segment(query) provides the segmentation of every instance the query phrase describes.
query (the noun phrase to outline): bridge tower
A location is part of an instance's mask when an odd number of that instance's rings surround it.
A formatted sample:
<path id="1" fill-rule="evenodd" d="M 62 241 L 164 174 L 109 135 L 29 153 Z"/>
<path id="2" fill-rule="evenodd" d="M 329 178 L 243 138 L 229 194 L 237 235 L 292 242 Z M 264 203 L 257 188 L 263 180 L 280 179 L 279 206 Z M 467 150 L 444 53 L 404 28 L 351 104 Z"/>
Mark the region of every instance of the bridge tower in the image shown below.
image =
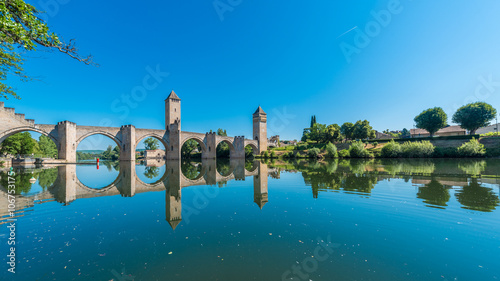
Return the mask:
<path id="1" fill-rule="evenodd" d="M 176 94 L 173 90 L 172 90 L 170 94 L 165 101 L 165 119 L 166 131 L 170 130 L 171 125 L 175 123 L 177 120 L 178 124 L 178 128 L 179 132 L 181 129 L 180 125 L 181 117 L 181 100 Z"/>
<path id="2" fill-rule="evenodd" d="M 258 141 L 258 149 L 259 154 L 267 150 L 267 115 L 260 106 L 258 108 L 253 115 L 253 139 Z"/>
<path id="3" fill-rule="evenodd" d="M 169 143 L 169 147 L 166 148 L 166 159 L 180 159 L 181 147 L 180 148 L 181 125 L 181 100 L 173 90 L 170 94 L 165 101 L 165 115 L 166 129 L 168 133 Z"/>

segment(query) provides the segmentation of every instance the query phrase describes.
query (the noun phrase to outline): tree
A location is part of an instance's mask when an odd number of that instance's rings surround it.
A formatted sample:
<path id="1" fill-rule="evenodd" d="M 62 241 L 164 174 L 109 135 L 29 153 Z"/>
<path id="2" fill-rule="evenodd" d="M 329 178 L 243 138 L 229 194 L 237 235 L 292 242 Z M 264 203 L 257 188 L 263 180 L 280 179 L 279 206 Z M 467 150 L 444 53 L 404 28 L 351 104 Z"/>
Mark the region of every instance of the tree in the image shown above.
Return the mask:
<path id="1" fill-rule="evenodd" d="M 196 140 L 192 139 L 188 139 L 183 145 L 181 149 L 181 157 L 184 158 L 190 158 L 193 151 L 198 148 L 198 151 L 201 151 L 201 147 L 199 143 Z"/>
<path id="2" fill-rule="evenodd" d="M 489 104 L 482 102 L 477 102 L 468 104 L 459 108 L 452 118 L 452 122 L 459 124 L 461 128 L 465 129 L 469 131 L 471 135 L 475 134 L 476 130 L 482 127 L 488 126 L 493 119 L 495 119 L 497 113 L 496 109 Z"/>
<path id="3" fill-rule="evenodd" d="M 24 155 L 31 154 L 33 153 L 36 141 L 33 140 L 29 132 L 21 132 L 23 133 L 18 133 L 11 136 L 4 140 L 2 144 L 2 148 L 0 150 L 0 154 L 6 154 L 15 155 L 19 154 Z"/>
<path id="4" fill-rule="evenodd" d="M 405 129 L 407 128 L 402 128 L 404 129 L 401 131 L 401 138 L 406 138 L 410 137 L 410 133 L 409 130 Z"/>
<path id="5" fill-rule="evenodd" d="M 439 107 L 434 107 L 424 111 L 414 118 L 415 123 L 417 128 L 424 129 L 428 131 L 431 137 L 440 129 L 447 125 L 447 116 L 443 109 Z"/>
<path id="6" fill-rule="evenodd" d="M 55 143 L 48 137 L 44 135 L 40 135 L 38 143 L 39 149 L 39 153 L 47 157 L 51 157 L 55 158 L 57 155 L 57 148 Z"/>
<path id="7" fill-rule="evenodd" d="M 220 142 L 216 149 L 216 156 L 226 158 L 230 156 L 230 151 L 229 144 L 228 144 L 225 142 Z M 217 131 L 217 135 L 222 136 L 227 136 L 227 131 L 220 128 Z"/>
<path id="8" fill-rule="evenodd" d="M 21 54 L 25 51 L 34 51 L 39 47 L 43 47 L 64 53 L 75 59 L 88 65 L 95 65 L 91 56 L 85 57 L 80 56 L 73 40 L 68 43 L 63 42 L 56 34 L 50 31 L 47 25 L 41 18 L 41 12 L 31 5 L 26 3 L 22 0 L 5 0 L 0 2 L 0 58 L 1 62 L 0 73 L 0 81 L 5 81 L 8 75 L 14 75 L 19 77 L 23 82 L 32 79 L 26 75 L 22 66 L 24 59 Z M 0 97 L 6 98 L 10 95 L 16 98 L 19 98 L 12 87 L 0 82 Z"/>
<path id="9" fill-rule="evenodd" d="M 314 124 L 318 123 L 316 121 L 316 117 L 314 114 L 311 118 L 310 128 L 312 128 Z"/>
<path id="10" fill-rule="evenodd" d="M 364 121 L 358 120 L 354 125 L 352 136 L 353 138 L 358 139 L 365 139 L 371 136 L 373 136 L 373 133 L 371 133 L 373 130 L 369 123 L 369 121 L 365 120 Z"/>
<path id="11" fill-rule="evenodd" d="M 336 142 L 341 140 L 342 138 L 341 129 L 339 125 L 337 124 L 331 124 L 326 127 L 325 134 L 325 142 Z"/>
<path id="12" fill-rule="evenodd" d="M 155 138 L 147 138 L 144 142 L 146 151 L 147 150 L 155 150 L 159 149 L 159 140 Z"/>
<path id="13" fill-rule="evenodd" d="M 114 148 L 110 145 L 109 145 L 106 151 L 104 151 L 101 155 L 102 159 L 108 160 L 112 160 L 114 161 L 119 159 L 120 154 L 120 150 L 118 146 L 115 146 Z"/>
<path id="14" fill-rule="evenodd" d="M 341 134 L 345 136 L 346 139 L 351 139 L 353 138 L 354 124 L 353 124 L 349 122 L 345 122 L 341 127 L 341 131 L 340 129 Z"/>

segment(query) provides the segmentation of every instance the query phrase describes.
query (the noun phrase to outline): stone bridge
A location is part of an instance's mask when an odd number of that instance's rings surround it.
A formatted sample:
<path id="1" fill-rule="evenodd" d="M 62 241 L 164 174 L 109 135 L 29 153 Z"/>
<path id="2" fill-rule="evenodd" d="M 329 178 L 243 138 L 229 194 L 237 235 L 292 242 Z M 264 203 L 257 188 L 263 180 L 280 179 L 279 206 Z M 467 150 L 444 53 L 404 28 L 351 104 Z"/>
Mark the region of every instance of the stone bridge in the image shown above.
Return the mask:
<path id="1" fill-rule="evenodd" d="M 253 139 L 246 139 L 242 136 L 231 137 L 221 136 L 211 132 L 205 133 L 198 133 L 181 131 L 181 99 L 172 91 L 165 101 L 165 129 L 141 129 L 131 125 L 126 125 L 119 127 L 109 127 L 81 126 L 69 121 L 62 121 L 55 125 L 36 124 L 34 120 L 25 118 L 25 114 L 15 113 L 15 108 L 4 107 L 4 102 L 0 102 L 0 144 L 8 137 L 19 132 L 32 131 L 45 135 L 54 141 L 58 150 L 58 163 L 76 163 L 76 151 L 79 144 L 86 138 L 93 135 L 103 135 L 112 139 L 120 149 L 120 160 L 127 161 L 135 161 L 135 157 L 137 145 L 144 139 L 150 137 L 158 139 L 164 146 L 166 150 L 166 158 L 171 160 L 180 159 L 182 145 L 189 140 L 195 140 L 201 145 L 202 159 L 216 159 L 216 148 L 222 141 L 229 145 L 231 158 L 245 158 L 245 146 L 251 146 L 255 155 L 267 150 L 268 145 L 267 132 L 267 114 L 259 107 L 253 115 Z"/>
<path id="2" fill-rule="evenodd" d="M 48 166 L 43 168 L 57 168 L 57 178 L 52 186 L 34 196 L 16 195 L 16 212 L 20 216 L 24 215 L 24 210 L 38 204 L 55 201 L 67 205 L 76 200 L 98 197 L 120 195 L 124 197 L 131 197 L 139 193 L 161 191 L 166 191 L 166 219 L 174 229 L 182 219 L 181 189 L 188 187 L 206 185 L 215 185 L 233 180 L 244 180 L 252 175 L 254 179 L 254 201 L 261 209 L 268 201 L 267 181 L 269 173 L 274 171 L 268 171 L 267 165 L 258 161 L 254 162 L 253 167 L 250 171 L 246 170 L 244 159 L 234 159 L 230 161 L 230 169 L 224 176 L 218 172 L 216 166 L 216 161 L 212 159 L 203 160 L 199 175 L 193 179 L 188 178 L 182 173 L 180 160 L 167 160 L 165 164 L 165 173 L 160 179 L 153 183 L 146 183 L 140 180 L 136 173 L 136 163 L 131 161 L 120 161 L 119 168 L 119 174 L 115 180 L 107 186 L 98 189 L 87 186 L 78 179 L 76 165 Z M 6 187 L 1 185 L 1 177 L 6 175 L 7 170 L 0 174 L 0 225 L 4 217 L 8 217 L 9 212 Z"/>

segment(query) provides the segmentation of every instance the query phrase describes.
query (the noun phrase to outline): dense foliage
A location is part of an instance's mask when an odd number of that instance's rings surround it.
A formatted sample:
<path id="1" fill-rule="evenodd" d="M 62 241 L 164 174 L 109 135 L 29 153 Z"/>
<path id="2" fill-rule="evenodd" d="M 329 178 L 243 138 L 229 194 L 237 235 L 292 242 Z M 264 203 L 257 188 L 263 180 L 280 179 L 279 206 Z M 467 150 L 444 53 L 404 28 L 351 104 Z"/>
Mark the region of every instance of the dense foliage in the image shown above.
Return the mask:
<path id="1" fill-rule="evenodd" d="M 10 155 L 14 156 L 19 155 L 33 155 L 37 157 L 44 157 L 57 158 L 57 148 L 55 144 L 49 137 L 42 135 L 40 136 L 38 141 L 32 138 L 31 134 L 28 132 L 21 132 L 13 135 L 7 138 L 2 142 L 0 150 L 0 155 Z"/>
<path id="2" fill-rule="evenodd" d="M 497 113 L 496 109 L 489 104 L 482 102 L 477 102 L 475 103 L 471 103 L 461 107 L 457 111 L 453 116 L 452 119 L 453 122 L 458 124 L 464 129 L 469 130 L 471 135 L 475 134 L 476 130 L 482 127 L 488 126 L 493 119 L 495 119 Z"/>
<path id="3" fill-rule="evenodd" d="M 147 150 L 155 150 L 159 149 L 160 145 L 160 143 L 158 139 L 154 138 L 147 138 L 144 142 L 146 151 Z"/>
<path id="4" fill-rule="evenodd" d="M 337 148 L 337 147 L 330 142 L 330 143 L 327 144 L 325 148 L 326 152 L 326 156 L 329 158 L 334 158 L 338 157 Z"/>
<path id="5" fill-rule="evenodd" d="M 349 149 L 349 156 L 352 158 L 366 158 L 373 157 L 373 156 L 365 147 L 364 143 L 360 141 L 357 141 L 352 144 Z"/>
<path id="6" fill-rule="evenodd" d="M 486 150 L 484 145 L 480 143 L 477 139 L 474 138 L 468 142 L 457 148 L 457 152 L 459 156 L 464 157 L 480 157 L 485 155 L 486 154 Z"/>
<path id="7" fill-rule="evenodd" d="M 430 134 L 432 136 L 440 129 L 447 125 L 447 116 L 443 109 L 439 107 L 434 107 L 436 108 L 431 108 L 424 111 L 414 118 L 415 123 L 417 128 L 427 130 Z"/>

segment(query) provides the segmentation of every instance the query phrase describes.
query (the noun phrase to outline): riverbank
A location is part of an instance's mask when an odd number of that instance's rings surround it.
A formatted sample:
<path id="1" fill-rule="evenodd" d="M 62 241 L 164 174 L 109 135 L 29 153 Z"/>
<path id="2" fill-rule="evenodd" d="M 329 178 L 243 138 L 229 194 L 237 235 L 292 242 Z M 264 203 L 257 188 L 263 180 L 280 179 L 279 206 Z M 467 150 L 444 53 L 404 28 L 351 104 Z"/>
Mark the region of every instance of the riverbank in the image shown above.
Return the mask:
<path id="1" fill-rule="evenodd" d="M 482 137 L 477 140 L 475 138 L 466 136 L 462 138 L 436 138 L 431 140 L 409 139 L 387 140 L 381 140 L 381 143 L 375 140 L 367 142 L 355 141 L 340 143 L 328 144 L 312 142 L 302 142 L 294 146 L 290 146 L 271 148 L 267 151 L 256 157 L 259 158 L 285 158 L 289 159 L 298 158 L 467 158 L 471 157 L 486 158 L 496 158 L 500 157 L 500 137 Z M 395 146 L 393 153 L 387 153 L 390 145 Z"/>

